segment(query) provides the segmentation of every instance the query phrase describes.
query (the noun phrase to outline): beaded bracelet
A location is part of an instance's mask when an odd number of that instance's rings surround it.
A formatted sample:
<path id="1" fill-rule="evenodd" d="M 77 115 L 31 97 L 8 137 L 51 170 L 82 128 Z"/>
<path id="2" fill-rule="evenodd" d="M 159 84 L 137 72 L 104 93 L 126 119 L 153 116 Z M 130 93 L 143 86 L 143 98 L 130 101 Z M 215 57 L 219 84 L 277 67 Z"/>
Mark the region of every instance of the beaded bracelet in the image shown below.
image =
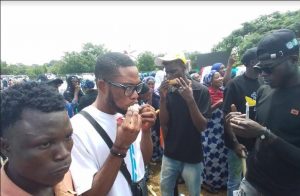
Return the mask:
<path id="1" fill-rule="evenodd" d="M 111 147 L 110 152 L 113 156 L 121 158 L 125 158 L 126 156 L 126 152 L 125 154 L 118 152 L 112 148 Z"/>

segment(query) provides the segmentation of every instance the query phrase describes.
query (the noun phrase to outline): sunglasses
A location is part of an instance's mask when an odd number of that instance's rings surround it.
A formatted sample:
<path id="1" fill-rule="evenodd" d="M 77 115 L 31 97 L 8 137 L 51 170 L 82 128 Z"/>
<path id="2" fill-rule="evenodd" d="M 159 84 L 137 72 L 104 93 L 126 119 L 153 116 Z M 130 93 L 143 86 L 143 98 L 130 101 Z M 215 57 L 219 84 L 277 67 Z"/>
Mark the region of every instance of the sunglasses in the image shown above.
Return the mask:
<path id="1" fill-rule="evenodd" d="M 134 93 L 135 90 L 138 94 L 141 92 L 141 91 L 143 87 L 143 83 L 140 83 L 136 85 L 126 85 L 119 83 L 109 81 L 105 81 L 109 84 L 116 87 L 123 88 L 124 90 L 124 95 L 129 97 L 130 96 Z"/>
<path id="2" fill-rule="evenodd" d="M 285 61 L 286 61 L 286 58 L 278 62 L 273 63 L 263 64 L 263 66 L 255 65 L 253 68 L 260 73 L 264 72 L 264 73 L 268 74 L 272 74 L 275 68 L 281 64 Z"/>

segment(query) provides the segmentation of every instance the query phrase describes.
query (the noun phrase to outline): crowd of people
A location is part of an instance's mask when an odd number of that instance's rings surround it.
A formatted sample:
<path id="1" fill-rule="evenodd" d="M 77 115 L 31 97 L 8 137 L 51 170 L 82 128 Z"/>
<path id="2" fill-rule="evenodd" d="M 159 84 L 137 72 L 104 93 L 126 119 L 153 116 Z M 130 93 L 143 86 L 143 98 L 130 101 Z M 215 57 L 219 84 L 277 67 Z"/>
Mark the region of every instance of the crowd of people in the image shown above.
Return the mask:
<path id="1" fill-rule="evenodd" d="M 212 193 L 216 193 L 225 187 L 228 196 L 295 196 L 300 195 L 300 88 L 299 43 L 294 32 L 287 29 L 278 29 L 265 34 L 257 45 L 245 51 L 240 60 L 246 68 L 244 73 L 231 76 L 237 59 L 234 55 L 230 56 L 226 65 L 218 62 L 212 65 L 210 72 L 203 76 L 199 73 L 188 73 L 187 60 L 183 54 L 167 55 L 155 58 L 155 63 L 159 70 L 155 76 L 140 77 L 139 71 L 135 63 L 128 55 L 117 52 L 110 52 L 98 57 L 95 67 L 95 81 L 87 80 L 82 81 L 76 76 L 68 76 L 67 81 L 67 89 L 61 94 L 57 88 L 64 82 L 60 79 L 52 79 L 42 76 L 35 81 L 25 81 L 8 85 L 1 92 L 1 196 L 50 195 L 109 195 L 114 196 L 123 195 L 148 196 L 147 184 L 150 163 L 161 164 L 160 179 L 160 191 L 163 196 L 179 195 L 177 185 L 179 180 L 184 181 L 190 196 L 199 196 L 202 188 Z"/>

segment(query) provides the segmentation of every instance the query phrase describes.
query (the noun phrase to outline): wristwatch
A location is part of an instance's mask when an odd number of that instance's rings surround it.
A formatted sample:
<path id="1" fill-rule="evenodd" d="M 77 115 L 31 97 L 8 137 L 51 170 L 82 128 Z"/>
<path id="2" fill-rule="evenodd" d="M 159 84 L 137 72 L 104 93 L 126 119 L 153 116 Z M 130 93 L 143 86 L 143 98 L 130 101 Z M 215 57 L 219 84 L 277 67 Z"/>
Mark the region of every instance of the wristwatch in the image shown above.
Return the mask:
<path id="1" fill-rule="evenodd" d="M 259 136 L 261 140 L 263 140 L 268 139 L 271 133 L 271 131 L 266 127 L 264 127 L 263 133 Z"/>

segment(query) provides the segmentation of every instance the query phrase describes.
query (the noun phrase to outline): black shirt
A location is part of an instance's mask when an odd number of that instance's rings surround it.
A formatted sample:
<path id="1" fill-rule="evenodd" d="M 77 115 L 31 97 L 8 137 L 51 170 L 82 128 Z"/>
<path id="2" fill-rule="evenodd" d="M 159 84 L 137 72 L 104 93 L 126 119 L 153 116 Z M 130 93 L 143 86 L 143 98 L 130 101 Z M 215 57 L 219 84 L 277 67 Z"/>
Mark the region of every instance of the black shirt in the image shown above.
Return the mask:
<path id="1" fill-rule="evenodd" d="M 258 91 L 257 108 L 257 122 L 269 128 L 273 134 L 277 135 L 281 139 L 277 139 L 272 143 L 268 143 L 268 140 L 262 141 L 258 138 L 255 150 L 247 159 L 247 165 L 248 169 L 246 177 L 251 184 L 267 196 L 296 196 L 300 195 L 300 85 L 284 89 L 272 89 L 268 86 L 264 86 Z"/>
<path id="2" fill-rule="evenodd" d="M 65 91 L 64 91 L 63 95 L 65 100 L 66 100 L 71 103 L 72 103 L 72 102 L 74 98 L 74 90 L 72 90 L 69 88 Z M 80 90 L 78 94 L 78 100 L 81 100 L 79 99 L 83 96 L 83 92 Z"/>
<path id="3" fill-rule="evenodd" d="M 201 137 L 201 133 L 197 129 L 193 123 L 192 119 L 190 115 L 188 107 L 185 101 L 177 91 L 173 92 L 169 92 L 167 95 L 167 108 L 169 115 L 168 131 L 165 137 L 165 145 L 164 154 L 169 157 L 176 160 L 189 163 L 200 163 L 203 159 L 202 144 Z M 202 113 L 204 117 L 209 118 L 211 114 L 210 107 L 210 96 L 207 88 L 201 84 L 197 82 L 192 81 L 193 95 L 200 112 Z"/>
<path id="4" fill-rule="evenodd" d="M 92 89 L 88 91 L 85 95 L 80 98 L 78 105 L 78 112 L 82 110 L 84 108 L 90 105 L 95 101 L 98 94 L 98 91 L 94 89 Z"/>
<path id="5" fill-rule="evenodd" d="M 245 96 L 249 97 L 254 100 L 256 100 L 257 94 L 256 92 L 261 85 L 263 83 L 261 79 L 251 79 L 244 74 L 239 76 L 238 76 L 230 81 L 227 85 L 224 91 L 224 93 L 223 110 L 225 114 L 231 112 L 231 104 L 235 104 L 238 112 L 245 113 L 246 109 L 246 101 Z M 240 137 L 236 136 L 240 144 L 244 144 L 248 151 L 252 150 L 253 147 L 255 142 L 255 139 L 247 139 Z M 249 115 L 250 119 L 255 119 L 255 106 L 251 107 L 249 107 Z M 231 147 L 228 141 L 226 141 L 226 145 L 231 148 Z"/>

